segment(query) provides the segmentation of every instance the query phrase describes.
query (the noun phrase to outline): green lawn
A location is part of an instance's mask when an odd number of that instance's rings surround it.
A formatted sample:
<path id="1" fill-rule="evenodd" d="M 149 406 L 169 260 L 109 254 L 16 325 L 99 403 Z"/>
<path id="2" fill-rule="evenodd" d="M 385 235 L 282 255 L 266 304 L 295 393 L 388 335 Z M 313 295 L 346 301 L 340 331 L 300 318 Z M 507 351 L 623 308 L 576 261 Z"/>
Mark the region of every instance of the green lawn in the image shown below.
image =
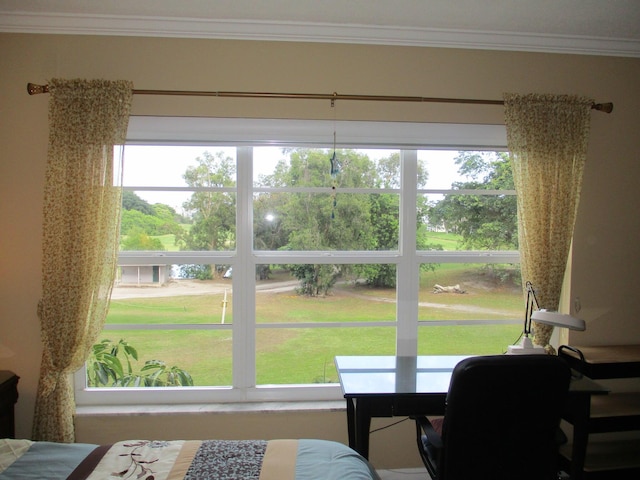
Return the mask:
<path id="1" fill-rule="evenodd" d="M 440 232 L 429 232 L 426 236 L 426 243 L 436 245 L 441 245 L 445 251 L 454 251 L 459 249 L 461 241 L 460 235 L 450 233 Z"/>
<path id="2" fill-rule="evenodd" d="M 179 251 L 179 247 L 175 244 L 175 235 L 171 234 L 165 234 L 167 235 L 163 235 L 154 237 L 154 238 L 158 238 L 161 241 L 165 251 Z"/>
<path id="3" fill-rule="evenodd" d="M 395 354 L 395 329 L 391 327 L 291 328 L 268 328 L 268 323 L 360 322 L 391 321 L 395 319 L 395 289 L 377 289 L 341 283 L 327 297 L 313 298 L 298 296 L 292 291 L 281 293 L 258 293 L 256 299 L 256 321 L 266 327 L 257 329 L 256 340 L 258 384 L 337 382 L 337 377 L 333 361 L 335 355 Z M 422 272 L 419 320 L 504 319 L 521 317 L 523 300 L 518 287 L 486 288 L 488 281 L 477 267 L 461 264 L 446 264 L 431 272 Z M 231 329 L 210 331 L 198 330 L 105 331 L 103 337 L 116 341 L 124 337 L 140 354 L 140 366 L 146 360 L 157 359 L 165 361 L 169 366 L 176 365 L 190 372 L 196 385 L 231 385 Z M 113 300 L 107 322 L 113 324 L 189 324 L 220 323 L 222 294 L 119 300 Z M 517 324 L 501 325 L 469 325 L 421 327 L 419 331 L 419 354 L 480 354 L 501 353 L 518 338 L 521 327 Z M 460 278 L 474 278 L 464 295 L 432 293 L 435 282 L 445 285 L 458 283 Z M 233 307 L 229 301 L 224 324 L 233 323 Z M 286 273 L 278 272 L 279 280 L 287 279 Z"/>

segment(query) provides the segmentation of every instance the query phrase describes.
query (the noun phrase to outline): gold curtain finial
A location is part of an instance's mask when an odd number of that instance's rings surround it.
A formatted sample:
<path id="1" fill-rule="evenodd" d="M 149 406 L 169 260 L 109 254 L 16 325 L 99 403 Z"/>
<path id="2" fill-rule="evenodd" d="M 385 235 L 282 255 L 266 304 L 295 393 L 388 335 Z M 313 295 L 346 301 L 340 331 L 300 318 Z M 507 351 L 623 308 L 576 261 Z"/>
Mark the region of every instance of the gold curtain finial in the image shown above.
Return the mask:
<path id="1" fill-rule="evenodd" d="M 28 83 L 27 86 L 27 90 L 29 95 L 33 95 L 47 93 L 49 92 L 49 86 L 47 85 L 39 85 L 32 83 Z"/>
<path id="2" fill-rule="evenodd" d="M 613 104 L 612 102 L 608 102 L 606 103 L 593 103 L 591 107 L 592 109 L 606 113 L 611 113 L 613 110 Z"/>

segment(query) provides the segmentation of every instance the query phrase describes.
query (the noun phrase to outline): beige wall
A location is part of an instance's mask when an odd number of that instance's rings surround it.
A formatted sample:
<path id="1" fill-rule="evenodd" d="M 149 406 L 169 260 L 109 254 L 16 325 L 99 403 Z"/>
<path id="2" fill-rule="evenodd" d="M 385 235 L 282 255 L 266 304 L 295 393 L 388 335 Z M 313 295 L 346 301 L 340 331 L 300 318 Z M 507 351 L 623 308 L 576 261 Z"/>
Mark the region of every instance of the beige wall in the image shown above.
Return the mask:
<path id="1" fill-rule="evenodd" d="M 221 90 L 403 95 L 500 99 L 503 92 L 577 93 L 616 104 L 612 115 L 593 112 L 590 150 L 574 243 L 570 303 L 579 298 L 588 331 L 571 337 L 572 342 L 586 344 L 640 342 L 639 301 L 636 278 L 640 261 L 640 218 L 637 191 L 640 184 L 640 60 L 635 59 L 448 49 L 264 42 L 0 34 L 0 223 L 4 229 L 0 239 L 0 342 L 14 354 L 0 358 L 0 369 L 11 369 L 20 375 L 20 398 L 17 408 L 17 435 L 29 437 L 41 350 L 36 306 L 40 296 L 41 228 L 42 193 L 47 143 L 47 96 L 27 96 L 26 82 L 45 83 L 51 77 L 129 79 L 140 89 Z M 502 107 L 368 102 L 338 102 L 334 111 L 328 102 L 135 96 L 133 114 L 154 114 L 299 118 L 372 119 L 399 121 L 502 123 Z M 313 416 L 305 436 L 327 436 L 326 426 L 336 429 L 330 434 L 339 440 L 346 437 L 343 411 Z M 399 458 L 411 429 L 404 426 L 384 432 L 390 439 L 371 458 Z M 277 436 L 298 435 L 291 421 L 274 421 L 264 428 Z M 82 424 L 82 432 L 102 430 L 102 420 Z M 152 422 L 143 416 L 135 421 L 142 433 Z M 252 426 L 246 425 L 247 436 L 252 437 Z"/>

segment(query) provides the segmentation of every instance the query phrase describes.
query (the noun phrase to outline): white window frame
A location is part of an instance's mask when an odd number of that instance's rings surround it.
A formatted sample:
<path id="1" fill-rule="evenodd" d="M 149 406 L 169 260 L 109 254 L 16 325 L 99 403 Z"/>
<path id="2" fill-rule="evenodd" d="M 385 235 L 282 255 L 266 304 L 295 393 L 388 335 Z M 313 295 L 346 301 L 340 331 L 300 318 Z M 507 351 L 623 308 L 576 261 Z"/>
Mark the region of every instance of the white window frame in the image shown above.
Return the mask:
<path id="1" fill-rule="evenodd" d="M 444 252 L 416 251 L 416 196 L 426 193 L 452 193 L 452 190 L 420 190 L 416 187 L 417 169 L 417 151 L 442 149 L 506 151 L 506 133 L 504 125 L 450 124 L 422 123 L 219 118 L 134 116 L 130 118 L 127 143 L 131 145 L 235 145 L 237 149 L 237 187 L 236 250 L 227 252 L 171 252 L 177 263 L 222 263 L 233 266 L 233 315 L 244 320 L 228 325 L 197 325 L 201 329 L 233 328 L 233 387 L 117 388 L 86 389 L 86 368 L 82 368 L 75 374 L 75 401 L 79 406 L 102 405 L 177 404 L 274 401 L 337 400 L 341 398 L 339 384 L 255 386 L 255 330 L 262 327 L 255 323 L 255 266 L 261 264 L 296 263 L 391 263 L 397 266 L 397 302 L 395 322 L 358 323 L 358 326 L 395 326 L 397 330 L 397 355 L 413 355 L 417 354 L 419 273 L 420 263 L 519 263 L 519 252 L 491 251 Z M 253 180 L 251 159 L 253 146 L 275 146 L 326 147 L 334 142 L 335 131 L 338 148 L 384 148 L 401 150 L 400 238 L 398 251 L 344 252 L 275 252 L 253 250 L 252 217 Z M 121 252 L 119 264 L 144 265 L 156 264 L 158 256 L 167 257 L 161 252 Z M 166 329 L 171 328 L 163 325 L 148 327 Z"/>

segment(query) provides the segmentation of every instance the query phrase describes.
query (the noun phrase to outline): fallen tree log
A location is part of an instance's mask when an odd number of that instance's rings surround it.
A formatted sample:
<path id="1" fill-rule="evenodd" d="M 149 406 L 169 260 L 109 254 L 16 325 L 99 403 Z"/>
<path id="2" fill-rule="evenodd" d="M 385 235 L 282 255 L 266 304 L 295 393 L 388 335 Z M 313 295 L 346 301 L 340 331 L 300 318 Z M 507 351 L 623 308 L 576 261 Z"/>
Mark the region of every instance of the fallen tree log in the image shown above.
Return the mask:
<path id="1" fill-rule="evenodd" d="M 454 286 L 442 286 L 438 284 L 435 284 L 434 287 L 433 293 L 439 294 L 440 293 L 453 293 L 462 294 L 466 293 L 465 291 L 461 289 L 459 284 L 458 284 Z"/>

